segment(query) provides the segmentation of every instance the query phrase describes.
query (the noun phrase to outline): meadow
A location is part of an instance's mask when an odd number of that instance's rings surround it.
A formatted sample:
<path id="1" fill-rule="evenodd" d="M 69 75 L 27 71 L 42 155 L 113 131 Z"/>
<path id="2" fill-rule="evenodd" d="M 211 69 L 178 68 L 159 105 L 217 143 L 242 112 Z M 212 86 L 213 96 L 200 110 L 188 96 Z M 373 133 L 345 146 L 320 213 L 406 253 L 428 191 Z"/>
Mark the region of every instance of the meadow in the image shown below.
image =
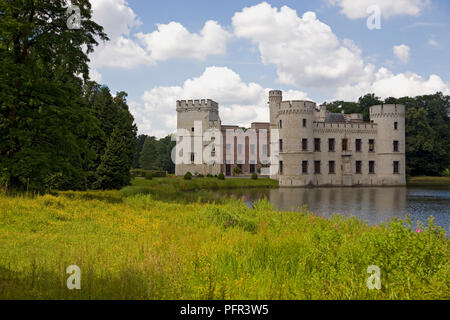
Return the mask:
<path id="1" fill-rule="evenodd" d="M 59 192 L 52 195 L 29 197 L 0 195 L 0 299 L 449 299 L 450 268 L 448 240 L 443 230 L 435 226 L 432 221 L 416 230 L 412 230 L 408 221 L 393 221 L 389 225 L 369 226 L 355 218 L 347 219 L 337 216 L 327 219 L 312 215 L 306 208 L 300 213 L 274 211 L 271 205 L 265 200 L 257 202 L 252 210 L 239 200 L 224 200 L 220 203 L 205 203 L 201 202 L 181 203 L 157 200 L 150 194 L 128 194 L 117 191 L 91 192 Z M 81 290 L 68 290 L 66 268 L 71 265 L 78 265 L 81 269 Z M 368 278 L 367 267 L 375 264 L 381 268 L 381 290 L 368 290 L 366 283 Z M 135 181 L 134 188 L 144 183 L 149 182 Z M 166 183 L 154 181 L 150 184 Z"/>

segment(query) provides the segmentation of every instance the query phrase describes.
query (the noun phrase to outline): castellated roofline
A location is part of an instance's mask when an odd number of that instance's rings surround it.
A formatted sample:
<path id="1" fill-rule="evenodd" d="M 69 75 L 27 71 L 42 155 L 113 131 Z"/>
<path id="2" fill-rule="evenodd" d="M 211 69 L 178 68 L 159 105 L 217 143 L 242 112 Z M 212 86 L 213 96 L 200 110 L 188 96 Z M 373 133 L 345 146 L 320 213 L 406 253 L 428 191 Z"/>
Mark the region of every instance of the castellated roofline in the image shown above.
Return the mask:
<path id="1" fill-rule="evenodd" d="M 370 114 L 373 115 L 382 115 L 386 116 L 399 115 L 404 116 L 405 112 L 405 106 L 401 104 L 383 104 L 379 105 L 375 105 L 370 107 Z"/>
<path id="2" fill-rule="evenodd" d="M 184 108 L 188 108 L 207 107 L 218 108 L 218 103 L 210 99 L 196 99 L 194 100 L 177 100 L 177 107 Z"/>
<path id="3" fill-rule="evenodd" d="M 312 101 L 306 100 L 286 100 L 288 101 L 283 101 L 280 103 L 280 107 L 283 108 L 302 108 L 315 109 L 316 107 L 316 103 Z"/>

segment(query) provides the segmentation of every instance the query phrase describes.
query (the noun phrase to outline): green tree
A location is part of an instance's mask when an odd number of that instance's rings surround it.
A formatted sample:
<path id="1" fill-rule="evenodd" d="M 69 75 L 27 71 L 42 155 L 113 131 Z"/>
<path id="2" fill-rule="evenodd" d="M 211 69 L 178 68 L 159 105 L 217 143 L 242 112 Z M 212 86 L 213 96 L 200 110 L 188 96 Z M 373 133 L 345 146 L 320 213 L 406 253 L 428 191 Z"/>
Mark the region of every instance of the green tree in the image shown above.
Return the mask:
<path id="1" fill-rule="evenodd" d="M 371 93 L 359 98 L 358 103 L 360 108 L 359 112 L 363 114 L 363 120 L 366 121 L 370 121 L 370 110 L 369 110 L 371 106 L 382 104 L 383 102 L 380 98 L 375 96 L 375 94 Z"/>
<path id="2" fill-rule="evenodd" d="M 140 135 L 137 137 L 136 144 L 136 152 L 134 157 L 133 166 L 135 168 L 141 168 L 140 165 L 139 161 L 143 146 L 147 137 L 146 135 Z"/>
<path id="3" fill-rule="evenodd" d="M 88 185 L 84 168 L 93 156 L 86 138 L 98 131 L 98 126 L 83 97 L 82 85 L 88 78 L 88 55 L 97 43 L 96 39 L 107 40 L 102 28 L 91 20 L 91 6 L 88 0 L 71 1 L 80 8 L 82 27 L 78 30 L 66 28 L 68 16 L 65 1 L 50 1 L 20 0 L 14 1 L 0 0 L 0 137 L 0 157 L 1 180 L 9 186 L 21 189 L 27 188 L 39 190 L 45 188 L 61 188 L 84 189 Z"/>
<path id="4" fill-rule="evenodd" d="M 158 142 L 156 138 L 154 137 L 147 137 L 144 143 L 142 151 L 140 157 L 140 165 L 142 169 L 147 170 L 157 170 L 161 169 L 161 166 L 158 155 Z"/>

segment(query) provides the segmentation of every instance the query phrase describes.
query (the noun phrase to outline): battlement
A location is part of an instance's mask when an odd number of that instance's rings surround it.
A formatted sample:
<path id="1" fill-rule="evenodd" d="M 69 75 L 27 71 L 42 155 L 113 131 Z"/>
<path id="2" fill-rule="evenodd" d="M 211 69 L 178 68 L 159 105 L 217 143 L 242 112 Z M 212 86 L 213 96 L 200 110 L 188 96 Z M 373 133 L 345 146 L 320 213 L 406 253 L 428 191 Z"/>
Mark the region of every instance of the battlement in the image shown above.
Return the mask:
<path id="1" fill-rule="evenodd" d="M 269 92 L 269 97 L 272 96 L 282 96 L 282 91 L 280 90 L 272 90 L 270 91 Z"/>
<path id="2" fill-rule="evenodd" d="M 405 106 L 400 104 L 384 104 L 380 105 L 377 105 L 370 107 L 370 115 L 371 119 L 378 117 L 401 117 L 405 116 Z"/>
<path id="3" fill-rule="evenodd" d="M 211 108 L 218 109 L 218 103 L 210 99 L 198 99 L 196 100 L 178 100 L 177 103 L 177 109 L 180 108 Z"/>
<path id="4" fill-rule="evenodd" d="M 339 123 L 327 122 L 315 121 L 314 124 L 313 128 L 316 129 L 344 129 L 349 132 L 357 131 L 358 132 L 364 130 L 369 130 L 373 133 L 373 130 L 377 130 L 378 126 L 376 123 L 367 123 L 369 122 L 355 123 L 347 122 Z"/>
<path id="5" fill-rule="evenodd" d="M 299 109 L 307 110 L 311 112 L 313 112 L 316 108 L 316 103 L 312 102 L 313 101 L 301 100 L 290 100 L 288 101 L 282 101 L 280 105 L 280 109 L 288 109 L 292 108 Z"/>

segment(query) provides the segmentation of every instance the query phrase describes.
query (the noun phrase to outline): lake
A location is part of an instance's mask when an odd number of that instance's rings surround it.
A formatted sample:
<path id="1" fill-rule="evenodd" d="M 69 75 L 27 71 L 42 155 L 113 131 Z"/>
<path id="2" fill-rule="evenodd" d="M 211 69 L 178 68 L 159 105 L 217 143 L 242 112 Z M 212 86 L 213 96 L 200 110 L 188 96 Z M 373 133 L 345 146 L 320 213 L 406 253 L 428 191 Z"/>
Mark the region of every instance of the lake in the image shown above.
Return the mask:
<path id="1" fill-rule="evenodd" d="M 450 223 L 450 186 L 424 187 L 387 187 L 353 188 L 291 188 L 269 189 L 256 189 L 221 191 L 217 194 L 221 196 L 232 196 L 243 199 L 245 203 L 250 206 L 256 201 L 265 197 L 272 203 L 277 210 L 286 211 L 300 211 L 305 204 L 310 211 L 320 216 L 329 217 L 335 214 L 347 216 L 356 216 L 372 225 L 388 221 L 395 217 L 404 219 L 408 214 L 414 222 L 421 221 L 425 223 L 431 214 L 435 219 L 435 223 L 445 229 L 448 234 Z"/>

